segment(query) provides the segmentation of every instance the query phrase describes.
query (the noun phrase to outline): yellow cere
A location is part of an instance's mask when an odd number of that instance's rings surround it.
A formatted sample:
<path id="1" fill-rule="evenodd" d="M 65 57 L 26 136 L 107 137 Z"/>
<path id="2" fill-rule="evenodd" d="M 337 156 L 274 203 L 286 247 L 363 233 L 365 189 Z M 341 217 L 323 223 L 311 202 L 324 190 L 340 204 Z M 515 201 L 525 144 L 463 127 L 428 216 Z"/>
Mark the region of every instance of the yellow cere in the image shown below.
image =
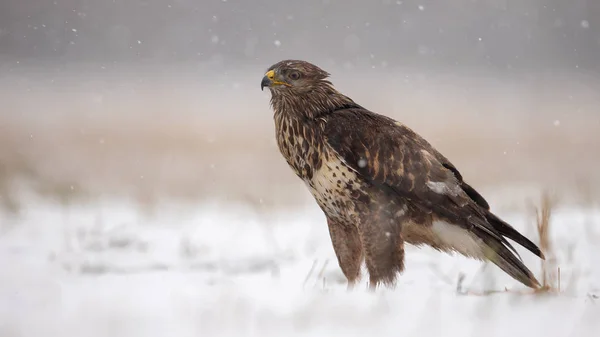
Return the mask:
<path id="1" fill-rule="evenodd" d="M 291 85 L 285 82 L 276 80 L 275 78 L 275 74 L 274 70 L 270 70 L 264 75 L 272 81 L 272 84 L 277 85 L 282 85 L 286 86 L 291 87 Z"/>

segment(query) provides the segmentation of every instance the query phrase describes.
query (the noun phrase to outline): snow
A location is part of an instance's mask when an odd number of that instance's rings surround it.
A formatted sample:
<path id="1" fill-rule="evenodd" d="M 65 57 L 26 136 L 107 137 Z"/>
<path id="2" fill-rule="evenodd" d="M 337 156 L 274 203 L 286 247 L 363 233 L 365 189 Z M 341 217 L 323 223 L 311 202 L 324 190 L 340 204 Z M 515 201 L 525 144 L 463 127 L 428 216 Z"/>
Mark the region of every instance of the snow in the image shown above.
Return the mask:
<path id="1" fill-rule="evenodd" d="M 484 296 L 467 295 L 457 292 L 457 281 L 462 273 L 466 276 L 462 288 L 525 289 L 493 266 L 483 268 L 480 262 L 461 257 L 442 254 L 426 248 L 407 247 L 406 270 L 395 289 L 381 289 L 373 293 L 367 290 L 366 280 L 349 293 L 331 247 L 325 219 L 316 206 L 262 213 L 243 205 L 206 204 L 202 205 L 164 204 L 161 208 L 149 211 L 122 200 L 80 205 L 57 205 L 35 199 L 16 217 L 5 214 L 0 217 L 3 232 L 0 241 L 0 334 L 6 336 L 233 336 L 363 336 L 374 334 L 382 336 L 592 336 L 600 327 L 600 308 L 595 298 L 600 289 L 600 266 L 595 259 L 600 252 L 600 211 L 594 209 L 562 208 L 555 211 L 552 232 L 558 264 L 561 268 L 562 293 L 539 296 L 506 293 Z M 530 219 L 520 213 L 501 213 L 528 237 L 537 238 Z M 520 250 L 523 260 L 540 276 L 539 262 L 530 253 Z"/>

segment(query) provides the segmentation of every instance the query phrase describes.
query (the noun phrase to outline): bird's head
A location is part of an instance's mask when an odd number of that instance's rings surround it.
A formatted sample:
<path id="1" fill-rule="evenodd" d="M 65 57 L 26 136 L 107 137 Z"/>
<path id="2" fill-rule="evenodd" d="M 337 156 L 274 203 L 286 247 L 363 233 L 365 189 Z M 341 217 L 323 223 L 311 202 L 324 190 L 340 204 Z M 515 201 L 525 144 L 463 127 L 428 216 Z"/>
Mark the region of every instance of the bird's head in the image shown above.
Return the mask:
<path id="1" fill-rule="evenodd" d="M 261 90 L 268 86 L 272 94 L 283 94 L 288 93 L 299 94 L 313 91 L 314 89 L 324 85 L 331 86 L 330 82 L 326 80 L 329 74 L 317 66 L 305 61 L 297 60 L 283 60 L 271 66 L 267 71 L 261 81 Z"/>
<path id="2" fill-rule="evenodd" d="M 322 116 L 344 108 L 359 107 L 350 98 L 338 92 L 328 79 L 329 73 L 308 62 L 297 60 L 284 60 L 275 64 L 268 69 L 261 82 L 261 89 L 268 87 L 271 93 L 271 104 L 276 114 L 292 115 L 310 119 Z"/>

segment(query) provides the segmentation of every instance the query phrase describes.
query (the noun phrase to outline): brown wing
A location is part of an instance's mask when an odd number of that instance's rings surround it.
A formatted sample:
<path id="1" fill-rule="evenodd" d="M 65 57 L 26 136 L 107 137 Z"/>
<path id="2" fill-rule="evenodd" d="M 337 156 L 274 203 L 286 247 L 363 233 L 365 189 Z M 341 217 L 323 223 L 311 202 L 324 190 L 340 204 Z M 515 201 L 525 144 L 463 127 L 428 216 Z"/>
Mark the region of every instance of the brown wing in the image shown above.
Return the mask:
<path id="1" fill-rule="evenodd" d="M 435 155 L 437 159 L 442 165 L 442 166 L 451 171 L 455 175 L 462 190 L 474 201 L 480 206 L 487 210 L 491 209 L 488 203 L 483 196 L 480 195 L 477 191 L 464 181 L 462 176 L 456 167 L 446 158 L 440 153 L 432 147 L 430 146 L 434 155 Z"/>
<path id="2" fill-rule="evenodd" d="M 484 216 L 476 205 L 461 188 L 459 179 L 452 170 L 444 166 L 437 158 L 436 153 L 430 144 L 408 128 L 386 117 L 372 113 L 362 109 L 348 109 L 335 112 L 327 117 L 324 132 L 329 145 L 344 159 L 346 163 L 360 173 L 363 178 L 380 187 L 393 190 L 397 194 L 410 200 L 417 206 L 429 212 L 433 212 L 456 223 L 469 228 L 473 225 L 464 221 L 461 216 L 465 218 L 470 215 Z M 490 227 L 482 223 L 483 228 Z"/>
<path id="3" fill-rule="evenodd" d="M 324 131 L 329 146 L 351 167 L 372 184 L 396 194 L 408 200 L 415 206 L 425 212 L 432 213 L 448 222 L 466 229 L 480 236 L 490 237 L 515 251 L 503 235 L 514 240 L 537 255 L 542 256 L 538 247 L 507 224 L 488 211 L 489 206 L 483 197 L 463 181 L 458 170 L 426 141 L 407 127 L 389 118 L 361 108 L 339 110 L 327 116 Z"/>

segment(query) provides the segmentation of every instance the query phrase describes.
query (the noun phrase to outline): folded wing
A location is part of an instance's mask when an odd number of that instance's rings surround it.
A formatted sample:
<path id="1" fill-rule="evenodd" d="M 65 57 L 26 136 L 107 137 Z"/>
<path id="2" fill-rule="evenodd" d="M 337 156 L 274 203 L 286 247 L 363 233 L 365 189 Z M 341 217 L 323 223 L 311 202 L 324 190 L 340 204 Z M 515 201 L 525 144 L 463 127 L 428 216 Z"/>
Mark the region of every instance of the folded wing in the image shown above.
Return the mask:
<path id="1" fill-rule="evenodd" d="M 324 127 L 327 145 L 363 178 L 371 184 L 409 201 L 415 207 L 448 225 L 443 232 L 449 244 L 458 246 L 455 250 L 464 253 L 467 247 L 458 247 L 466 241 L 467 237 L 456 237 L 455 233 L 462 233 L 481 243 L 481 254 L 518 280 L 533 288 L 539 284 L 532 274 L 515 255 L 516 251 L 505 237 L 510 238 L 543 259 L 543 255 L 537 246 L 519 233 L 511 226 L 490 212 L 488 203 L 480 194 L 464 181 L 460 173 L 453 164 L 421 137 L 407 127 L 387 117 L 374 113 L 362 108 L 353 108 L 336 111 L 326 117 Z"/>

